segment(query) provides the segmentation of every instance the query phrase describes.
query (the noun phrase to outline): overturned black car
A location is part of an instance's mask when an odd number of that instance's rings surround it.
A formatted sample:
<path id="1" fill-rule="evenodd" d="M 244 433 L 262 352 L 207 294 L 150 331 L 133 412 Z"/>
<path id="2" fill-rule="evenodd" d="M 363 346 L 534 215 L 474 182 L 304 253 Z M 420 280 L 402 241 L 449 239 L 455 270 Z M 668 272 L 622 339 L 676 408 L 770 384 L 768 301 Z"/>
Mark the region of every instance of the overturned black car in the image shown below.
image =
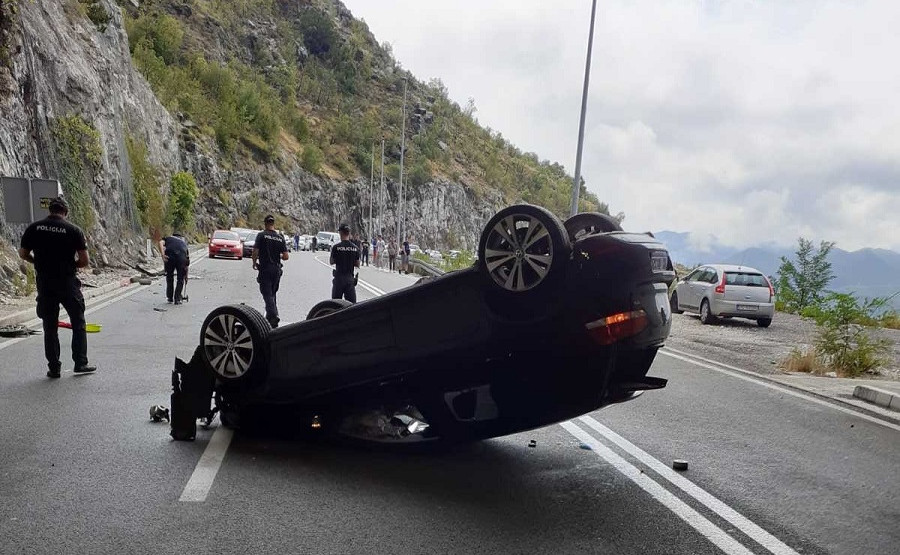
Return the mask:
<path id="1" fill-rule="evenodd" d="M 665 387 L 666 380 L 646 376 L 656 353 L 668 335 L 671 315 L 667 289 L 676 276 L 665 247 L 647 234 L 624 233 L 615 220 L 602 214 L 582 213 L 562 222 L 547 210 L 530 204 L 505 208 L 488 221 L 480 239 L 477 264 L 469 268 L 422 280 L 414 286 L 355 305 L 329 299 L 313 307 L 305 321 L 273 329 L 255 309 L 242 305 L 223 306 L 212 311 L 201 326 L 200 343 L 190 363 L 177 361 L 173 379 L 172 435 L 177 439 L 193 439 L 197 419 L 211 419 L 217 411 L 224 426 L 245 428 L 275 422 L 313 433 L 390 443 L 476 440 L 517 432 L 572 418 L 606 405 L 629 400 L 642 391 Z"/>

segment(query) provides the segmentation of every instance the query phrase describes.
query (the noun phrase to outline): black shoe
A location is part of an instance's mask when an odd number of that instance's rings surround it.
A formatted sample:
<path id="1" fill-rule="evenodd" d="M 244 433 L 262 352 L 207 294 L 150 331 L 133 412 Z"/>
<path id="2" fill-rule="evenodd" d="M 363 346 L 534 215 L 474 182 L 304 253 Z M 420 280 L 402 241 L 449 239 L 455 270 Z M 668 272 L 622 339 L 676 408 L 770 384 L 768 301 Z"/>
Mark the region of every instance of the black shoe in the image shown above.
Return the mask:
<path id="1" fill-rule="evenodd" d="M 178 300 L 176 301 L 174 301 L 174 305 L 181 305 L 182 303 L 182 301 Z"/>
<path id="2" fill-rule="evenodd" d="M 74 369 L 74 373 L 77 374 L 93 373 L 97 370 L 95 366 L 83 365 L 85 366 L 78 366 Z"/>
<path id="3" fill-rule="evenodd" d="M 57 379 L 61 377 L 61 374 L 60 369 L 49 369 L 46 375 L 48 378 Z"/>
<path id="4" fill-rule="evenodd" d="M 167 303 L 173 303 L 173 301 L 170 297 L 168 300 L 167 298 Z"/>

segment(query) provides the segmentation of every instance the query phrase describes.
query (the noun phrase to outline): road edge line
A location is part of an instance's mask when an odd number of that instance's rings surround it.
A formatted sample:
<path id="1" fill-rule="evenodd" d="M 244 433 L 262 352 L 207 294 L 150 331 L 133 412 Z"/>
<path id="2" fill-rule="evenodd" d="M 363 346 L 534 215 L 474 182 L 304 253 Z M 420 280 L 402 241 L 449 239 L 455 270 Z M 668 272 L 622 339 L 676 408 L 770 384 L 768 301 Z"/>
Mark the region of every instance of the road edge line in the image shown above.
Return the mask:
<path id="1" fill-rule="evenodd" d="M 697 360 L 690 355 L 679 351 L 677 355 L 672 349 L 664 348 L 657 351 L 667 356 L 693 364 L 739 379 L 757 384 L 817 404 L 860 418 L 896 431 L 900 431 L 900 423 L 852 404 L 846 403 L 834 398 L 769 378 L 765 378 L 748 370 L 734 369 L 728 368 L 713 361 L 709 363 Z"/>
<path id="2" fill-rule="evenodd" d="M 209 441 L 179 499 L 180 502 L 205 502 L 233 438 L 233 431 L 220 425 L 216 429 Z"/>

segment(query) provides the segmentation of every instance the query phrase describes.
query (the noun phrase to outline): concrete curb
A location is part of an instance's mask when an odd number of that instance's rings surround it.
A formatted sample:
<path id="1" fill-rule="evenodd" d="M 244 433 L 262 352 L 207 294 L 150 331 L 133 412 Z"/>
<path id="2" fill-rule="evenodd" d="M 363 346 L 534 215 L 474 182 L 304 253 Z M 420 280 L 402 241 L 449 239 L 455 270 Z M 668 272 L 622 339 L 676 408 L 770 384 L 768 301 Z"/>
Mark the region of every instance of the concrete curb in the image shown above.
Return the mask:
<path id="1" fill-rule="evenodd" d="M 853 392 L 853 396 L 860 399 L 891 410 L 900 411 L 900 395 L 881 389 L 869 386 L 864 386 L 860 385 L 855 387 Z"/>

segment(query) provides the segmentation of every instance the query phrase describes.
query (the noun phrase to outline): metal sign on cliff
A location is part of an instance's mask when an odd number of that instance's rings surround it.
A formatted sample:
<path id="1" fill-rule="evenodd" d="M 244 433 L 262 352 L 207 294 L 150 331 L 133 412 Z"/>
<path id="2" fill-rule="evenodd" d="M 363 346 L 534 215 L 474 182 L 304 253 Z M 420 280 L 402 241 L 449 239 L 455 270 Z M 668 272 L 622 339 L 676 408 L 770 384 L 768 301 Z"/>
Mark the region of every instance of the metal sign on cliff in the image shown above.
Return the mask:
<path id="1" fill-rule="evenodd" d="M 48 206 L 51 199 L 61 195 L 62 191 L 58 180 L 30 178 L 8 177 L 0 176 L 0 186 L 2 186 L 3 200 L 5 208 L 5 222 L 12 224 L 27 224 L 49 216 Z"/>

